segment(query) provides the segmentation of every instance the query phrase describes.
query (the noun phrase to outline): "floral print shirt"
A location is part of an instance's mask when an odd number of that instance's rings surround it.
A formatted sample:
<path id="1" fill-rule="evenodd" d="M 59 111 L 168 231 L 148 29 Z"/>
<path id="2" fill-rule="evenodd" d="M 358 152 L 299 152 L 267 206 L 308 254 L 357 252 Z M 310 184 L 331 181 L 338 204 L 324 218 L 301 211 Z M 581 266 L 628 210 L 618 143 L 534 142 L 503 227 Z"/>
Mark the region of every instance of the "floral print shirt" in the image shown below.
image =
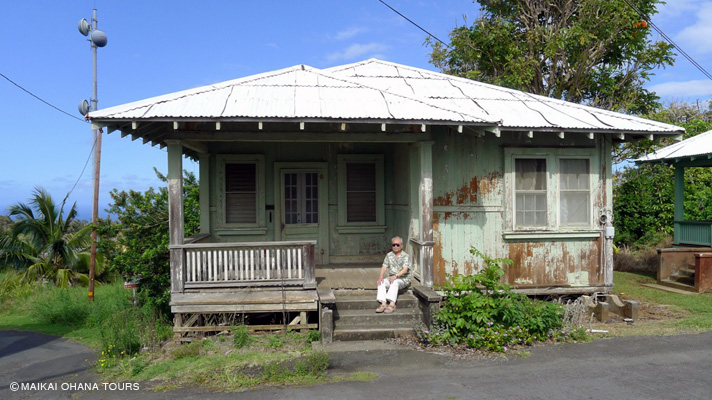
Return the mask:
<path id="1" fill-rule="evenodd" d="M 408 267 L 408 271 L 404 275 L 399 278 L 403 281 L 406 287 L 410 286 L 410 284 L 412 273 L 412 264 L 410 255 L 402 251 L 397 258 L 395 254 L 392 250 L 386 256 L 384 260 L 383 265 L 387 267 L 388 277 L 398 274 L 404 267 Z"/>

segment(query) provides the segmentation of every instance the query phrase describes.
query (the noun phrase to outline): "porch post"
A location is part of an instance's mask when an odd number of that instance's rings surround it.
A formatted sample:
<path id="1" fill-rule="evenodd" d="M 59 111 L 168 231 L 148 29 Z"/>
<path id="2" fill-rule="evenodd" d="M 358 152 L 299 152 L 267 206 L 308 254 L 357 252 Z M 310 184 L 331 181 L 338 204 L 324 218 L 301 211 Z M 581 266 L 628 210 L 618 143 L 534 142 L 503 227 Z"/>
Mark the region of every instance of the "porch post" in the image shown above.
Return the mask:
<path id="1" fill-rule="evenodd" d="M 679 243 L 680 238 L 680 234 L 677 222 L 680 222 L 684 220 L 684 166 L 674 166 L 674 238 L 673 243 L 675 244 Z"/>
<path id="2" fill-rule="evenodd" d="M 209 234 L 211 230 L 210 223 L 210 181 L 209 177 L 210 165 L 210 153 L 199 153 L 199 186 L 200 194 L 199 192 L 200 218 L 200 234 Z"/>
<path id="3" fill-rule="evenodd" d="M 431 287 L 433 283 L 433 191 L 432 152 L 433 142 L 418 142 L 418 153 L 420 168 L 419 197 L 420 230 L 419 234 L 422 245 L 420 252 L 421 271 L 422 275 L 421 279 L 424 286 Z"/>
<path id="4" fill-rule="evenodd" d="M 182 146 L 178 140 L 166 140 L 168 155 L 168 185 L 169 237 L 171 280 L 171 293 L 179 293 L 184 291 L 184 271 L 183 248 L 174 248 L 174 246 L 182 246 L 184 242 L 183 181 L 182 170 Z"/>

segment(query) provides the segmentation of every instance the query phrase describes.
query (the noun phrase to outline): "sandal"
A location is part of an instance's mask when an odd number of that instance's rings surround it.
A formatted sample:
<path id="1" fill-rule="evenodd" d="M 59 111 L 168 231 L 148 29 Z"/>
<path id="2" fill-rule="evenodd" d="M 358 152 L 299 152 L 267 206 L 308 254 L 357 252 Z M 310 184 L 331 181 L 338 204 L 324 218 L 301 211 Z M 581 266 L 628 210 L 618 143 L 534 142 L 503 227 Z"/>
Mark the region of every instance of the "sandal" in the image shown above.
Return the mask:
<path id="1" fill-rule="evenodd" d="M 387 308 L 386 304 L 384 303 L 380 303 L 380 306 L 376 309 L 376 313 L 383 313 Z"/>
<path id="2" fill-rule="evenodd" d="M 386 313 L 392 313 L 396 310 L 396 306 L 395 303 L 391 303 L 386 307 L 385 312 Z"/>

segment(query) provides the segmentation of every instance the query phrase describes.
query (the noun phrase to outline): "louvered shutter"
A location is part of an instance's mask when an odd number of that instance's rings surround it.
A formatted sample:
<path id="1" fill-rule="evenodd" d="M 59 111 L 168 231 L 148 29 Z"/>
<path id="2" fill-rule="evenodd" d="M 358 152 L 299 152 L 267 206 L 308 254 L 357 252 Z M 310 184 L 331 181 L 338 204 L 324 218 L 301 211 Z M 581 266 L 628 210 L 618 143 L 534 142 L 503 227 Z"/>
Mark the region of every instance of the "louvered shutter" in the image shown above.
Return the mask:
<path id="1" fill-rule="evenodd" d="M 257 177 L 256 164 L 252 163 L 243 163 L 239 164 L 225 164 L 225 213 L 226 223 L 248 224 L 257 222 Z"/>
<path id="2" fill-rule="evenodd" d="M 376 167 L 375 163 L 352 163 L 350 162 L 346 164 L 346 183 L 347 205 L 347 222 L 376 222 L 377 218 L 376 209 Z"/>

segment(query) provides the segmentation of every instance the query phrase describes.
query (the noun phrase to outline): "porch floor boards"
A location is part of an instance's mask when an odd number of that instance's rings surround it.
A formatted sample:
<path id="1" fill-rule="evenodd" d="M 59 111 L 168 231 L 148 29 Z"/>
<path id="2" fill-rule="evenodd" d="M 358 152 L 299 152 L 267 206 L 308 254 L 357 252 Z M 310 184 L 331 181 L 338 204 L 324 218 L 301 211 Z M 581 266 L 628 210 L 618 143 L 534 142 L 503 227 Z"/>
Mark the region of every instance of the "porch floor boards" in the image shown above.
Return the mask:
<path id="1" fill-rule="evenodd" d="M 241 289 L 173 294 L 171 300 L 171 308 L 174 313 L 209 312 L 275 312 L 284 311 L 314 311 L 318 309 L 318 296 L 316 290 L 282 290 L 271 288 L 271 290 L 263 289 Z"/>

